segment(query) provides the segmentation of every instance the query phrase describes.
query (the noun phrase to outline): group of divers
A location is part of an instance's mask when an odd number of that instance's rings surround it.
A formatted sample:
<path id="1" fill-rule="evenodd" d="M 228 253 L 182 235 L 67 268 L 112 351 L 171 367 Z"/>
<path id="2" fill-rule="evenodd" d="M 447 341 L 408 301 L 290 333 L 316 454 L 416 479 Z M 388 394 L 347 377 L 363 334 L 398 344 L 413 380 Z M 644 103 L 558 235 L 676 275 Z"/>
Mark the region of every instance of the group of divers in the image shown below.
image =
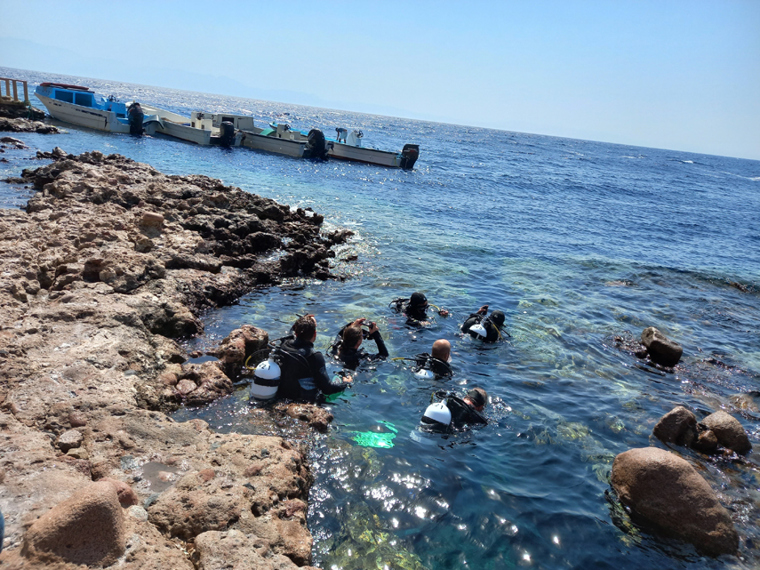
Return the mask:
<path id="1" fill-rule="evenodd" d="M 388 358 L 389 354 L 376 323 L 360 318 L 344 326 L 338 333 L 327 354 L 342 364 L 344 373 L 329 377 L 324 354 L 313 349 L 317 334 L 316 317 L 310 314 L 297 318 L 288 335 L 271 344 L 268 350 L 268 358 L 255 366 L 251 395 L 258 400 L 287 398 L 294 401 L 314 403 L 325 397 L 342 392 L 353 380 L 350 373 L 365 363 Z M 420 426 L 423 430 L 444 433 L 487 423 L 483 413 L 490 397 L 482 387 L 475 387 L 462 395 L 442 390 L 435 393 L 432 399 L 437 399 L 426 408 Z M 452 377 L 450 342 L 439 338 L 433 343 L 431 352 L 400 359 L 413 361 L 413 373 L 420 378 L 442 380 Z M 488 304 L 470 315 L 461 326 L 461 332 L 487 343 L 494 343 L 509 335 L 503 330 L 505 314 L 497 309 L 488 314 Z M 405 316 L 407 327 L 423 327 L 429 324 L 428 310 L 431 306 L 423 293 L 415 292 L 408 298 L 395 299 L 390 305 L 394 311 Z M 368 353 L 362 345 L 366 339 L 375 342 L 378 353 Z M 441 316 L 449 316 L 448 310 L 435 308 Z"/>

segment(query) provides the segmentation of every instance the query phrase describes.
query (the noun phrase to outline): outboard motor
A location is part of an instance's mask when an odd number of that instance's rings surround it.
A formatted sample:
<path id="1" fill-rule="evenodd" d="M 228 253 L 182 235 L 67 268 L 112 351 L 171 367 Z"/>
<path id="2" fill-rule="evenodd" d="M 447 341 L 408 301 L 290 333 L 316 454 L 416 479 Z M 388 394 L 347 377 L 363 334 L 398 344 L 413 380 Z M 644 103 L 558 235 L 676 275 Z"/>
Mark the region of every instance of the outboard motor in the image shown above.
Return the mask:
<path id="1" fill-rule="evenodd" d="M 281 372 L 280 367 L 271 354 L 269 359 L 258 364 L 255 369 L 253 382 L 250 387 L 250 393 L 252 397 L 261 400 L 268 400 L 276 396 L 280 382 Z"/>
<path id="2" fill-rule="evenodd" d="M 317 129 L 311 129 L 308 134 L 308 141 L 305 147 L 304 158 L 310 158 L 327 159 L 327 151 L 326 140 L 321 130 Z"/>
<path id="3" fill-rule="evenodd" d="M 235 131 L 234 124 L 229 121 L 223 121 L 220 126 L 220 145 L 224 147 L 229 147 L 233 146 L 235 137 Z"/>
<path id="4" fill-rule="evenodd" d="M 413 169 L 413 167 L 419 156 L 419 145 L 415 144 L 405 144 L 402 150 L 401 168 L 407 170 Z"/>
<path id="5" fill-rule="evenodd" d="M 139 103 L 134 103 L 129 107 L 128 114 L 128 118 L 130 129 L 130 134 L 139 136 L 143 134 L 143 129 L 144 113 Z"/>
<path id="6" fill-rule="evenodd" d="M 447 430 L 451 422 L 452 418 L 451 412 L 445 402 L 445 401 L 430 404 L 426 409 L 421 419 L 421 424 L 436 431 L 443 431 Z"/>

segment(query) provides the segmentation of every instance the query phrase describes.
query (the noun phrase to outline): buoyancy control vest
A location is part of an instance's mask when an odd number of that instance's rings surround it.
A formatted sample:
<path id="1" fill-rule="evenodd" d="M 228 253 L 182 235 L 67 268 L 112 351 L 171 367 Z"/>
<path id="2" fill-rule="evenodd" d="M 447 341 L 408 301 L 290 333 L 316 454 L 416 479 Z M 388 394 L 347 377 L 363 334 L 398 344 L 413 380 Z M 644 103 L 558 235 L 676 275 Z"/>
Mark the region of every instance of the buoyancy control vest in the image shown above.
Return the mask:
<path id="1" fill-rule="evenodd" d="M 422 353 L 415 356 L 416 365 L 412 369 L 415 375 L 421 378 L 437 379 L 448 378 L 452 376 L 453 372 L 451 366 L 446 362 L 434 357 L 427 353 Z"/>
<path id="2" fill-rule="evenodd" d="M 294 337 L 287 337 L 279 346 L 274 349 L 275 354 L 281 369 L 281 376 L 277 396 L 281 398 L 287 398 L 296 400 L 301 397 L 301 386 L 299 380 L 314 377 L 309 359 L 313 351 L 312 347 L 297 348 L 293 345 L 295 341 Z"/>
<path id="3" fill-rule="evenodd" d="M 480 413 L 455 394 L 440 391 L 433 394 L 433 398 L 439 400 L 430 404 L 425 411 L 421 419 L 421 425 L 425 430 L 440 433 L 447 433 L 462 428 L 466 425 L 487 425 L 487 419 Z"/>

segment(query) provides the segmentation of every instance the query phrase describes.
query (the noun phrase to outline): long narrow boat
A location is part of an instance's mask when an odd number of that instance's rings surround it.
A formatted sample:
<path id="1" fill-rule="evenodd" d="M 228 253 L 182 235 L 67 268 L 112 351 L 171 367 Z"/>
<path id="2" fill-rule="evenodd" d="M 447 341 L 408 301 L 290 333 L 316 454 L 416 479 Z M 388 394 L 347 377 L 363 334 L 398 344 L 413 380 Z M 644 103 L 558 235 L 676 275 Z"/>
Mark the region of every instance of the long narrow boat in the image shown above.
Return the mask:
<path id="1" fill-rule="evenodd" d="M 314 128 L 307 134 L 293 129 L 287 124 L 273 124 L 264 129 L 253 126 L 243 132 L 241 144 L 248 148 L 299 158 L 326 158 L 327 147 L 324 136 L 320 130 Z"/>
<path id="2" fill-rule="evenodd" d="M 419 144 L 405 144 L 401 152 L 386 151 L 362 146 L 363 131 L 353 128 L 349 134 L 346 129 L 336 128 L 338 135 L 336 139 L 328 139 L 328 156 L 335 159 L 360 162 L 408 170 L 412 169 L 419 156 Z"/>
<path id="3" fill-rule="evenodd" d="M 245 115 L 239 115 L 220 113 L 208 113 L 197 111 L 192 112 L 190 117 L 183 116 L 157 107 L 143 106 L 147 110 L 156 114 L 160 120 L 160 125 L 156 128 L 157 133 L 162 134 L 201 145 L 207 145 L 240 146 L 243 130 L 253 129 L 253 117 Z"/>
<path id="4" fill-rule="evenodd" d="M 146 115 L 139 105 L 129 107 L 124 103 L 117 101 L 112 97 L 105 98 L 86 87 L 76 85 L 44 82 L 34 90 L 37 97 L 55 119 L 83 127 L 109 132 L 138 134 L 144 131 L 151 135 L 155 130 L 158 118 L 154 115 Z"/>

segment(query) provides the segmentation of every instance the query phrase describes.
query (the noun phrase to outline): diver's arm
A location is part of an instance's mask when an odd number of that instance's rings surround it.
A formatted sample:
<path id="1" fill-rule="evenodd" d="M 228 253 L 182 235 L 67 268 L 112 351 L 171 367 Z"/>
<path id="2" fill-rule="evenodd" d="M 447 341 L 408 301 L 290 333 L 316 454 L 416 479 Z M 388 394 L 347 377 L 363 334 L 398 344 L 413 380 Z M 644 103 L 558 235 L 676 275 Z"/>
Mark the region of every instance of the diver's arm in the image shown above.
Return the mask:
<path id="1" fill-rule="evenodd" d="M 378 349 L 378 354 L 371 356 L 372 359 L 379 358 L 387 358 L 389 355 L 389 353 L 379 330 L 376 330 L 368 337 L 375 341 Z"/>
<path id="2" fill-rule="evenodd" d="M 327 373 L 325 360 L 321 352 L 314 352 L 310 358 L 310 362 L 314 376 L 314 380 L 317 387 L 322 393 L 327 395 L 339 392 L 345 389 L 350 381 L 347 382 L 345 378 L 341 381 L 335 382 L 331 380 Z"/>

